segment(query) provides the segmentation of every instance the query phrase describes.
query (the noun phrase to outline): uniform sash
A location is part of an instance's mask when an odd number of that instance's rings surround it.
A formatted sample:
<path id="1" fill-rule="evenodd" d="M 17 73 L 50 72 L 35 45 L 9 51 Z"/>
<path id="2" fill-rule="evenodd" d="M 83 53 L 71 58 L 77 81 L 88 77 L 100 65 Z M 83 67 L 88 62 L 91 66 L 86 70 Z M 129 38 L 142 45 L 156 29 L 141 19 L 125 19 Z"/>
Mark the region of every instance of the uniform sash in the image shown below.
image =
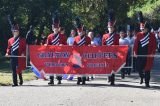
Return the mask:
<path id="1" fill-rule="evenodd" d="M 79 46 L 80 46 L 84 45 L 86 41 L 85 40 L 86 37 L 85 36 L 76 44 Z"/>
<path id="2" fill-rule="evenodd" d="M 110 36 L 106 41 L 106 45 L 112 45 L 114 40 L 114 33 L 110 34 Z"/>
<path id="3" fill-rule="evenodd" d="M 140 40 L 141 46 L 142 47 L 147 46 L 145 45 L 149 44 L 149 40 L 150 38 L 149 37 L 150 33 L 146 33 L 148 34 Z"/>
<path id="4" fill-rule="evenodd" d="M 15 39 L 14 37 L 14 43 L 12 44 L 11 51 L 11 55 L 18 56 L 18 51 L 19 45 L 20 37 L 16 37 Z M 17 65 L 15 66 L 18 66 L 18 57 L 14 57 L 12 58 L 13 62 Z"/>
<path id="5" fill-rule="evenodd" d="M 56 36 L 55 34 L 55 37 L 52 41 L 52 45 L 59 45 L 60 38 L 58 33 Z"/>

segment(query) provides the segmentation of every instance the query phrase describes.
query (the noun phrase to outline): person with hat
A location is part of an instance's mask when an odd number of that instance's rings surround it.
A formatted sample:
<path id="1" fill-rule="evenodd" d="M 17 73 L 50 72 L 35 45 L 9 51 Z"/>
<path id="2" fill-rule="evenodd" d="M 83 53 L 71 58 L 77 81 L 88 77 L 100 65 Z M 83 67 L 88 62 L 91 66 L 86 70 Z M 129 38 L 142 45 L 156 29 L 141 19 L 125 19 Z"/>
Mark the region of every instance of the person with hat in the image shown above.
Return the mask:
<path id="1" fill-rule="evenodd" d="M 76 16 L 75 23 L 75 27 L 77 28 L 78 36 L 76 36 L 74 41 L 74 45 L 79 46 L 87 46 L 91 44 L 91 40 L 86 34 L 86 28 L 85 30 L 84 26 L 82 26 L 80 19 L 77 17 Z M 77 85 L 78 85 L 82 82 L 83 85 L 86 84 L 86 76 L 81 76 L 83 77 L 78 76 Z"/>
<path id="2" fill-rule="evenodd" d="M 126 34 L 125 33 L 125 27 L 121 26 L 120 25 L 119 31 L 120 37 L 119 41 L 119 45 L 127 45 L 128 46 L 129 45 L 129 41 L 125 38 Z M 121 75 L 122 79 L 125 78 L 125 75 L 127 72 L 125 67 L 124 66 L 121 70 Z M 128 56 L 127 57 L 128 59 Z M 126 60 L 127 60 L 127 59 L 126 58 Z M 127 67 L 127 64 L 126 65 Z"/>
<path id="3" fill-rule="evenodd" d="M 113 45 L 119 45 L 119 37 L 120 39 L 119 34 L 116 34 L 115 27 L 116 29 L 115 25 L 116 21 L 115 20 L 115 15 L 113 10 L 111 10 L 113 9 L 109 10 L 108 15 L 108 29 L 109 33 L 103 35 L 102 40 L 102 45 L 110 46 Z M 112 72 L 111 76 L 108 77 L 110 84 L 111 85 L 115 85 L 115 74 L 113 73 Z"/>
<path id="4" fill-rule="evenodd" d="M 127 37 L 124 39 L 128 40 L 129 44 L 128 46 L 129 46 L 128 54 L 126 62 L 127 67 L 128 65 L 127 72 L 126 72 L 129 76 L 131 72 L 132 67 L 131 69 L 132 60 L 132 56 L 134 41 L 135 41 L 133 37 L 134 36 L 133 32 L 134 34 L 134 27 L 133 26 L 128 24 L 127 27 Z"/>
<path id="5" fill-rule="evenodd" d="M 134 57 L 138 58 L 136 60 L 137 64 L 136 65 L 138 66 L 136 66 L 138 73 L 139 71 L 140 80 L 140 84 L 144 83 L 143 82 L 143 79 L 145 79 L 145 85 L 146 87 L 150 87 L 149 83 L 150 81 L 150 72 L 152 68 L 153 64 L 154 57 L 153 57 L 156 51 L 156 39 L 154 34 L 149 31 L 151 31 L 151 27 L 149 23 L 148 22 L 144 22 L 143 20 L 143 16 L 141 11 L 139 12 L 138 13 L 138 20 L 139 18 L 141 32 L 137 33 L 137 37 L 135 41 L 134 48 Z"/>
<path id="6" fill-rule="evenodd" d="M 26 67 L 25 54 L 26 56 L 26 40 L 20 36 L 19 31 L 19 27 L 17 23 L 15 22 L 14 22 L 11 29 L 13 36 L 13 37 L 8 40 L 8 45 L 6 53 L 6 57 L 10 57 L 11 61 L 10 60 L 11 64 L 12 73 L 13 81 L 13 85 L 11 86 L 15 87 L 13 86 L 18 86 L 17 75 L 18 74 L 20 82 L 18 83 L 21 85 L 23 84 L 22 69 L 23 71 Z"/>
<path id="7" fill-rule="evenodd" d="M 52 19 L 53 21 L 52 27 L 53 33 L 50 34 L 47 38 L 47 45 L 59 45 L 59 46 L 63 45 L 67 45 L 67 37 L 62 34 L 59 33 L 59 29 L 60 21 L 58 15 L 58 14 L 56 11 L 55 14 L 54 14 Z M 54 85 L 54 75 L 51 75 L 50 78 L 50 83 L 49 81 L 48 85 Z M 58 75 L 57 76 L 58 84 L 61 84 L 62 76 Z"/>

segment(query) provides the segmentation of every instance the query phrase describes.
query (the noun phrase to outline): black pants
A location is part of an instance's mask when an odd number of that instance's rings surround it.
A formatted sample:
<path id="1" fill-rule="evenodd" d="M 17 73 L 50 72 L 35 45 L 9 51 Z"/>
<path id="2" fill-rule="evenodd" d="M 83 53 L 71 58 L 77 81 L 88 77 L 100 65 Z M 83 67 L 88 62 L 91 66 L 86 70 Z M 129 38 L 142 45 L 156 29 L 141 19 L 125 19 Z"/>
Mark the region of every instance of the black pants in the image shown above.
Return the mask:
<path id="1" fill-rule="evenodd" d="M 13 84 L 16 85 L 17 85 L 18 81 L 17 80 L 17 74 L 16 69 L 17 71 L 17 67 L 16 60 L 15 62 L 13 58 L 11 61 L 11 64 L 12 74 Z M 20 85 L 24 84 L 23 83 L 23 80 L 22 73 L 19 73 L 18 77 L 19 75 Z"/>
<path id="2" fill-rule="evenodd" d="M 150 70 L 144 70 L 146 63 L 146 58 L 137 58 L 136 67 L 136 68 L 139 73 L 139 75 L 141 79 L 145 79 L 145 84 L 149 84 L 150 78 Z"/>
<path id="3" fill-rule="evenodd" d="M 115 83 L 115 74 L 110 74 L 112 75 L 108 77 L 108 79 L 111 85 L 114 85 Z"/>
<path id="4" fill-rule="evenodd" d="M 17 74 L 16 70 L 17 66 L 16 61 L 13 59 L 11 59 L 11 64 L 12 74 L 13 84 L 16 85 L 17 85 Z"/>

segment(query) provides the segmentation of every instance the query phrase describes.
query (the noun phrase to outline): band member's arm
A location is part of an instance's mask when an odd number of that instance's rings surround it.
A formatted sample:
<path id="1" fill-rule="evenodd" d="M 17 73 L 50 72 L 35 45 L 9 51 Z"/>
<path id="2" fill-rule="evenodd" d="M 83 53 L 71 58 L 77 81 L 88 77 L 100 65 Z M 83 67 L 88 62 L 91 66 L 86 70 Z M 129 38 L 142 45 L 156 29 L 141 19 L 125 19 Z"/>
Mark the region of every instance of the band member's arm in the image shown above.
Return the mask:
<path id="1" fill-rule="evenodd" d="M 153 39 L 152 44 L 152 54 L 154 55 L 156 51 L 157 45 L 156 41 L 156 37 L 153 35 L 152 34 Z"/>
<path id="2" fill-rule="evenodd" d="M 26 40 L 24 38 L 22 44 L 23 42 L 22 53 L 21 55 L 23 56 L 26 55 Z"/>
<path id="3" fill-rule="evenodd" d="M 51 39 L 49 35 L 47 38 L 46 44 L 49 45 L 51 44 Z"/>
<path id="4" fill-rule="evenodd" d="M 67 38 L 68 37 L 64 36 L 63 41 L 63 45 L 67 45 Z"/>
<path id="5" fill-rule="evenodd" d="M 103 34 L 102 41 L 102 45 L 106 45 L 106 39 L 104 35 Z"/>
<path id="6" fill-rule="evenodd" d="M 88 43 L 90 44 L 88 44 L 90 47 L 91 43 L 91 38 L 88 38 Z"/>
<path id="7" fill-rule="evenodd" d="M 115 45 L 119 45 L 120 34 L 119 36 L 117 33 L 115 41 Z"/>

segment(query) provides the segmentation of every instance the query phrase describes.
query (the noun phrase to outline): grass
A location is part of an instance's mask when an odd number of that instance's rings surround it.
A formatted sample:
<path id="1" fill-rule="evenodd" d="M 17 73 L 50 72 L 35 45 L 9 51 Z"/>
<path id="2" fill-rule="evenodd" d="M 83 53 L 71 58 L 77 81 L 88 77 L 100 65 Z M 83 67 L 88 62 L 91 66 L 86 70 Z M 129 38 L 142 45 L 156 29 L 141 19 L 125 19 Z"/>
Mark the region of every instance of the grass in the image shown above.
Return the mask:
<path id="1" fill-rule="evenodd" d="M 8 59 L 1 57 L 0 58 L 0 86 L 8 86 L 12 84 L 12 75 L 10 66 L 10 62 L 9 59 Z M 24 81 L 28 81 L 36 79 L 35 75 L 34 74 L 34 73 L 29 70 L 24 70 L 23 73 L 23 79 Z M 17 78 L 18 80 L 18 77 Z"/>

